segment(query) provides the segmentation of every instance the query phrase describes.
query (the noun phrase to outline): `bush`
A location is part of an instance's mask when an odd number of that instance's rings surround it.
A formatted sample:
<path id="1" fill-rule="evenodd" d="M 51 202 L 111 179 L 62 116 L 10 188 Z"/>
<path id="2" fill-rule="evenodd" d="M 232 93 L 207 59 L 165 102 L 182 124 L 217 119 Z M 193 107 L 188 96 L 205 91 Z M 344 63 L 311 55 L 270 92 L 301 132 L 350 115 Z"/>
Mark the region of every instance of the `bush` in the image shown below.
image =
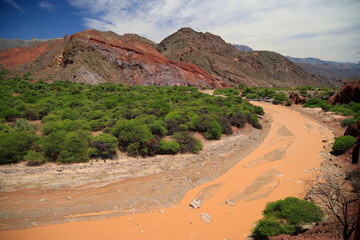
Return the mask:
<path id="1" fill-rule="evenodd" d="M 22 115 L 22 113 L 12 108 L 8 108 L 10 109 L 3 110 L 1 113 L 0 117 L 2 117 L 6 119 L 8 121 L 14 121 L 17 117 L 21 117 Z"/>
<path id="2" fill-rule="evenodd" d="M 283 200 L 279 200 L 275 202 L 268 203 L 263 213 L 266 218 L 270 218 L 273 217 L 277 219 L 284 219 L 290 224 L 297 225 L 303 222 L 304 223 L 316 222 L 321 221 L 323 217 L 323 213 L 321 209 L 313 203 L 308 201 L 292 197 L 288 197 Z"/>
<path id="3" fill-rule="evenodd" d="M 64 130 L 57 130 L 59 131 L 54 131 L 44 138 L 44 142 L 42 146 L 44 151 L 45 151 L 45 156 L 46 156 L 52 160 L 56 160 L 59 156 L 62 149 L 63 149 L 63 145 L 65 138 L 67 134 Z"/>
<path id="4" fill-rule="evenodd" d="M 256 99 L 260 98 L 260 96 L 254 93 L 250 93 L 246 95 L 246 98 L 249 99 Z"/>
<path id="5" fill-rule="evenodd" d="M 280 92 L 276 94 L 273 101 L 273 104 L 277 104 L 282 103 L 287 100 L 287 97 L 285 93 L 281 92 Z"/>
<path id="6" fill-rule="evenodd" d="M 309 98 L 303 105 L 303 107 L 307 107 L 314 108 L 321 107 L 321 105 L 324 101 L 322 99 L 314 97 L 315 98 Z"/>
<path id="7" fill-rule="evenodd" d="M 335 153 L 337 154 L 341 154 L 343 153 L 354 144 L 356 143 L 356 139 L 352 136 L 348 135 L 344 136 L 342 136 L 336 139 L 332 148 Z"/>
<path id="8" fill-rule="evenodd" d="M 277 236 L 283 234 L 292 234 L 293 232 L 289 226 L 274 219 L 270 219 L 267 218 L 259 220 L 256 226 L 253 230 L 253 234 L 258 237 L 266 238 L 270 236 Z M 293 230 L 295 231 L 295 227 Z"/>
<path id="9" fill-rule="evenodd" d="M 321 221 L 324 215 L 322 210 L 317 206 L 314 203 L 292 197 L 288 197 L 283 200 L 279 200 L 275 202 L 271 202 L 267 204 L 265 209 L 263 212 L 264 218 L 258 221 L 258 222 L 254 229 L 252 230 L 254 235 L 258 237 L 266 238 L 270 236 L 276 236 L 282 234 L 288 234 L 292 235 L 296 234 L 296 228 L 301 226 L 303 224 Z"/>
<path id="10" fill-rule="evenodd" d="M 27 161 L 27 165 L 31 166 L 35 166 L 40 165 L 46 162 L 46 159 L 44 155 L 40 152 L 35 151 L 33 150 L 29 150 L 25 156 L 24 155 L 24 160 Z"/>
<path id="11" fill-rule="evenodd" d="M 223 131 L 221 126 L 216 120 L 212 118 L 207 116 L 203 116 L 196 124 L 195 126 L 196 130 L 197 130 L 204 133 L 202 134 L 208 139 L 220 139 L 222 135 L 222 131 Z"/>
<path id="12" fill-rule="evenodd" d="M 180 144 L 175 141 L 171 141 L 169 142 L 165 140 L 161 140 L 159 144 L 159 153 L 164 154 L 174 154 L 178 153 L 178 152 L 181 148 Z"/>
<path id="13" fill-rule="evenodd" d="M 162 121 L 158 120 L 160 121 L 157 121 L 153 123 L 148 125 L 148 126 L 150 129 L 152 133 L 153 134 L 159 136 L 163 136 L 167 134 L 166 124 Z"/>
<path id="14" fill-rule="evenodd" d="M 31 145 L 37 140 L 37 136 L 31 133 L 24 131 L 21 131 L 17 132 L 11 132 L 7 133 L 3 132 L 0 132 L 0 164 L 14 163 L 23 160 L 24 155 L 25 155 L 30 148 Z"/>
<path id="15" fill-rule="evenodd" d="M 180 151 L 182 152 L 186 152 L 199 153 L 203 146 L 200 140 L 191 135 L 186 132 L 181 132 L 173 135 L 173 137 L 180 145 L 181 146 Z"/>
<path id="16" fill-rule="evenodd" d="M 106 158 L 112 158 L 115 154 L 116 156 L 116 149 L 118 145 L 118 143 L 117 138 L 111 135 L 112 134 L 102 133 L 94 138 L 91 142 L 91 147 L 95 148 L 96 150 L 93 154 L 93 156 L 97 157 Z"/>
<path id="17" fill-rule="evenodd" d="M 149 153 L 147 148 L 149 140 L 154 138 L 154 137 L 149 128 L 140 121 L 135 119 L 130 120 L 119 120 L 111 130 L 111 134 L 118 137 L 120 144 L 126 147 L 127 151 L 133 154 L 141 154 L 146 155 Z"/>
<path id="18" fill-rule="evenodd" d="M 90 134 L 89 132 L 78 130 L 80 131 L 74 131 L 67 134 L 64 140 L 63 144 L 63 148 L 60 152 L 60 159 L 59 157 L 60 162 L 64 163 L 77 162 L 84 162 L 88 161 L 89 157 L 89 150 L 90 152 L 89 146 Z"/>
<path id="19" fill-rule="evenodd" d="M 245 123 L 247 123 L 248 119 L 246 115 L 241 113 L 238 113 L 234 114 L 234 115 L 230 117 L 231 124 L 239 128 L 241 128 L 245 126 Z"/>
<path id="20" fill-rule="evenodd" d="M 352 125 L 356 123 L 357 121 L 354 119 L 344 119 L 343 121 L 342 119 L 341 126 L 343 127 L 347 127 Z"/>

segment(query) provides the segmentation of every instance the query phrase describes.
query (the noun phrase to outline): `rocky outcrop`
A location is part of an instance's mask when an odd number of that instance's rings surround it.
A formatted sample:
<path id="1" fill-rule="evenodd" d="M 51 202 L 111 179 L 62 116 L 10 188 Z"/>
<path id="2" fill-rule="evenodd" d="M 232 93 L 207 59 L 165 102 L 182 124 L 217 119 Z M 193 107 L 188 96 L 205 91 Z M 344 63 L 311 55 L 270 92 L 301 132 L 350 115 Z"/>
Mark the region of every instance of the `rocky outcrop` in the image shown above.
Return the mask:
<path id="1" fill-rule="evenodd" d="M 355 82 L 350 82 L 346 84 L 335 94 L 330 98 L 329 102 L 334 105 L 337 104 L 344 104 L 348 103 L 352 101 L 359 103 L 360 103 L 360 81 L 353 81 Z"/>
<path id="2" fill-rule="evenodd" d="M 345 131 L 344 135 L 350 135 L 358 139 L 359 139 L 360 135 L 360 120 L 357 121 L 357 122 L 352 125 L 349 126 Z"/>
<path id="3" fill-rule="evenodd" d="M 291 93 L 289 96 L 289 97 L 291 100 L 293 104 L 304 104 L 306 100 L 305 97 L 302 96 L 297 94 L 298 93 Z"/>
<path id="4" fill-rule="evenodd" d="M 344 134 L 345 135 L 350 135 L 356 138 L 357 139 L 357 143 L 351 148 L 349 150 L 350 154 L 351 152 L 352 163 L 355 164 L 359 163 L 360 157 L 360 120 L 359 120 L 354 124 L 349 126 L 346 130 Z"/>
<path id="5" fill-rule="evenodd" d="M 73 82 L 77 83 L 81 83 L 90 84 L 96 85 L 104 82 L 104 80 L 98 75 L 89 71 L 83 67 L 80 67 L 76 74 L 74 76 Z"/>

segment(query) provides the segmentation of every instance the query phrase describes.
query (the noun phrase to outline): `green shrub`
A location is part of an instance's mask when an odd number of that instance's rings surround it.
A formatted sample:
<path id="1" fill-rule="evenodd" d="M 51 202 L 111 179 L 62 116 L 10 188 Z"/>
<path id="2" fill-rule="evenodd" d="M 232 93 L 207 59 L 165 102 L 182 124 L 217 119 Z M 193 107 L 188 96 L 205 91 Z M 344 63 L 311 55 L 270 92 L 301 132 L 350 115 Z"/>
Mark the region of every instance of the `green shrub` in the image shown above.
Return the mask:
<path id="1" fill-rule="evenodd" d="M 341 154 L 343 153 L 354 144 L 356 143 L 356 139 L 352 136 L 348 135 L 344 136 L 342 136 L 336 139 L 332 148 L 335 153 L 337 154 Z"/>
<path id="2" fill-rule="evenodd" d="M 161 140 L 159 144 L 159 153 L 166 154 L 174 154 L 178 153 L 181 148 L 180 144 L 175 141 L 170 141 L 170 142 L 165 140 Z"/>
<path id="3" fill-rule="evenodd" d="M 277 93 L 274 97 L 273 104 L 277 104 L 285 102 L 287 99 L 287 97 L 285 93 L 281 92 Z"/>
<path id="4" fill-rule="evenodd" d="M 159 136 L 163 136 L 167 134 L 166 124 L 162 121 L 161 120 L 157 121 L 153 123 L 148 125 L 149 129 L 151 130 L 152 134 Z"/>
<path id="5" fill-rule="evenodd" d="M 0 117 L 2 117 L 6 119 L 8 121 L 14 121 L 17 117 L 21 117 L 22 115 L 22 113 L 12 108 L 8 108 L 8 109 L 2 111 L 0 115 Z"/>
<path id="6" fill-rule="evenodd" d="M 181 148 L 180 149 L 181 152 L 186 152 L 199 153 L 203 146 L 200 140 L 191 135 L 186 132 L 181 132 L 173 135 L 173 137 L 176 141 L 176 142 L 180 144 Z"/>
<path id="7" fill-rule="evenodd" d="M 112 158 L 115 154 L 116 156 L 116 149 L 118 145 L 118 141 L 116 137 L 112 136 L 111 134 L 103 133 L 94 138 L 91 142 L 91 147 L 96 149 L 96 150 L 93 154 L 93 156 L 97 157 L 106 158 Z"/>
<path id="8" fill-rule="evenodd" d="M 316 222 L 321 221 L 323 217 L 323 213 L 321 209 L 313 203 L 308 201 L 292 197 L 288 197 L 283 200 L 279 200 L 275 202 L 271 202 L 267 204 L 265 210 L 263 211 L 265 218 L 269 218 L 273 217 L 277 219 L 284 219 L 290 224 L 297 225 L 303 222 L 305 223 Z"/>
<path id="9" fill-rule="evenodd" d="M 314 203 L 292 197 L 288 197 L 283 200 L 279 200 L 274 202 L 267 203 L 265 210 L 263 212 L 264 218 L 258 221 L 255 227 L 252 231 L 256 237 L 266 238 L 270 236 L 276 236 L 282 234 L 288 234 L 292 235 L 296 234 L 296 228 L 304 224 L 313 222 L 317 222 L 322 220 L 324 215 L 322 210 L 317 206 Z"/>
<path id="10" fill-rule="evenodd" d="M 222 130 L 223 132 L 221 125 L 213 118 L 207 116 L 203 116 L 200 120 L 200 117 L 196 123 L 195 127 L 197 131 L 203 132 L 204 136 L 208 139 L 220 139 L 222 135 Z"/>
<path id="11" fill-rule="evenodd" d="M 16 132 L 10 132 L 6 133 L 4 132 L 0 132 L 0 164 L 14 163 L 23 160 L 24 155 L 26 154 L 32 144 L 38 139 L 36 135 L 25 131 L 20 131 Z"/>
<path id="12" fill-rule="evenodd" d="M 341 121 L 341 126 L 343 127 L 347 127 L 352 125 L 356 123 L 357 121 L 354 119 L 345 119 Z"/>
<path id="13" fill-rule="evenodd" d="M 135 119 L 130 120 L 119 120 L 111 130 L 111 134 L 118 138 L 120 143 L 125 146 L 128 151 L 133 154 L 141 154 L 145 155 L 149 153 L 147 148 L 149 140 L 154 138 L 153 134 L 152 134 L 150 129 L 140 121 Z"/>
<path id="14" fill-rule="evenodd" d="M 307 100 L 306 101 L 303 105 L 303 107 L 307 107 L 314 108 L 321 107 L 321 104 L 325 101 L 319 98 L 313 97 L 315 98 L 310 98 Z"/>
<path id="15" fill-rule="evenodd" d="M 260 98 L 260 96 L 254 93 L 250 93 L 246 95 L 246 98 L 249 99 L 256 99 Z"/>
<path id="16" fill-rule="evenodd" d="M 64 130 L 57 130 L 59 131 L 54 131 L 49 134 L 50 135 L 45 136 L 44 141 L 42 145 L 44 151 L 46 156 L 52 160 L 54 160 L 58 159 L 59 156 L 61 151 L 63 148 L 64 141 L 67 134 Z"/>
<path id="17" fill-rule="evenodd" d="M 90 152 L 89 145 L 90 137 L 91 137 L 90 133 L 82 130 L 77 130 L 79 131 L 74 131 L 67 134 L 64 140 L 62 150 L 61 148 L 60 155 L 60 159 L 59 157 L 60 162 L 64 163 L 79 162 L 84 162 L 88 161 Z"/>
<path id="18" fill-rule="evenodd" d="M 288 225 L 274 219 L 270 219 L 266 218 L 258 221 L 255 228 L 253 230 L 253 234 L 257 237 L 268 238 L 266 237 L 273 236 L 277 236 L 283 234 L 291 234 L 294 232 L 290 230 Z"/>
<path id="19" fill-rule="evenodd" d="M 35 151 L 33 150 L 29 150 L 25 156 L 24 155 L 24 159 L 27 163 L 27 165 L 31 166 L 35 166 L 40 165 L 46 162 L 46 159 L 44 155 L 40 152 Z"/>

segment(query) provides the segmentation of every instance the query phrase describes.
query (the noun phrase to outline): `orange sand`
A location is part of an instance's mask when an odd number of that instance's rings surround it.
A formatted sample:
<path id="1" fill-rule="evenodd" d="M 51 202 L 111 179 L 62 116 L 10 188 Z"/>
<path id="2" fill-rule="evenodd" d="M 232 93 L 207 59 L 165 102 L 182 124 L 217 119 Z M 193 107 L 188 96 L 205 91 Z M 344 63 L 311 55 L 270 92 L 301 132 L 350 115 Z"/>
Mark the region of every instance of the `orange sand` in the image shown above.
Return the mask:
<path id="1" fill-rule="evenodd" d="M 256 103 L 264 108 L 265 112 L 271 115 L 274 119 L 270 132 L 262 144 L 225 174 L 215 180 L 199 186 L 187 192 L 180 204 L 168 209 L 159 209 L 153 212 L 119 217 L 103 220 L 76 222 L 12 231 L 6 231 L 0 232 L 0 238 L 9 240 L 16 239 L 52 240 L 79 239 L 95 240 L 104 239 L 108 240 L 116 239 L 246 239 L 254 225 L 255 221 L 262 217 L 262 210 L 267 202 L 277 200 L 289 196 L 303 197 L 306 191 L 305 180 L 314 175 L 322 160 L 319 154 L 323 149 L 323 139 L 331 140 L 333 136 L 331 131 L 293 111 L 288 108 L 264 103 Z M 192 209 L 188 206 L 193 198 L 202 199 L 201 209 Z M 201 213 L 208 213 L 211 217 L 211 223 L 205 223 L 201 218 Z M 225 203 L 228 199 L 235 205 L 231 206 Z M 311 174 L 303 170 L 312 170 Z"/>

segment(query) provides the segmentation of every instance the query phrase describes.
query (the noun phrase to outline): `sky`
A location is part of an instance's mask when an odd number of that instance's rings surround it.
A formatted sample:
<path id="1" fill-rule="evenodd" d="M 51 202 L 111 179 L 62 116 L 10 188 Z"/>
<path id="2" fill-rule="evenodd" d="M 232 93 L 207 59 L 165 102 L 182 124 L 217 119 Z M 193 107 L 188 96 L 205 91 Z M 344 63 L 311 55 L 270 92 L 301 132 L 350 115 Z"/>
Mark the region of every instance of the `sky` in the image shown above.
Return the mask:
<path id="1" fill-rule="evenodd" d="M 60 38 L 90 28 L 104 31 L 111 30 L 118 34 L 131 33 L 136 33 L 155 42 L 159 42 L 182 27 L 190 27 L 197 31 L 208 32 L 221 36 L 226 42 L 246 45 L 256 50 L 271 50 L 287 56 L 298 57 L 315 57 L 323 60 L 358 63 L 360 59 L 360 0 L 220 0 L 73 0 L 50 0 L 46 1 L 26 0 L 0 0 L 0 38 L 13 39 L 26 39 L 37 38 L 41 39 Z"/>

